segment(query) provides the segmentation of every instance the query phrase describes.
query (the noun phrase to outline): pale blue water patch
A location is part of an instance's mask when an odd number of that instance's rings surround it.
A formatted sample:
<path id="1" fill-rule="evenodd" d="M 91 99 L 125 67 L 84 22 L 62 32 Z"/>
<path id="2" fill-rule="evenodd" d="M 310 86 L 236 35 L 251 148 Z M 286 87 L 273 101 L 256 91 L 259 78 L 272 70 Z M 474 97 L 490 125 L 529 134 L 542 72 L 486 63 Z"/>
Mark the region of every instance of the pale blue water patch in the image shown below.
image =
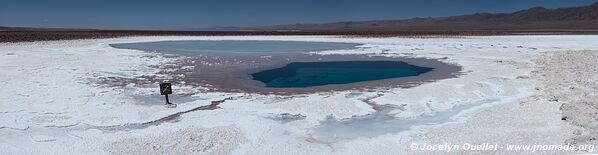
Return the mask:
<path id="1" fill-rule="evenodd" d="M 268 52 L 266 53 L 279 52 L 308 52 L 315 51 L 334 50 L 353 49 L 362 44 L 348 43 L 320 42 L 285 41 L 252 41 L 230 40 L 206 41 L 208 40 L 188 40 L 184 41 L 170 41 L 148 42 L 133 43 L 111 44 L 112 47 L 123 49 L 133 49 L 145 51 L 174 52 L 183 52 L 187 53 L 192 52 L 230 52 L 255 53 Z"/>
<path id="2" fill-rule="evenodd" d="M 396 118 L 388 113 L 398 108 L 385 108 L 369 116 L 352 118 L 344 120 L 338 120 L 333 118 L 329 118 L 316 127 L 313 134 L 315 138 L 322 140 L 327 140 L 350 139 L 361 137 L 374 137 L 392 133 L 397 133 L 411 129 L 413 127 L 422 125 L 443 123 L 451 121 L 452 117 L 467 109 L 485 104 L 499 101 L 501 99 L 495 98 L 481 100 L 465 105 L 458 105 L 447 111 L 437 112 L 431 115 L 423 116 L 419 118 L 405 120 Z"/>

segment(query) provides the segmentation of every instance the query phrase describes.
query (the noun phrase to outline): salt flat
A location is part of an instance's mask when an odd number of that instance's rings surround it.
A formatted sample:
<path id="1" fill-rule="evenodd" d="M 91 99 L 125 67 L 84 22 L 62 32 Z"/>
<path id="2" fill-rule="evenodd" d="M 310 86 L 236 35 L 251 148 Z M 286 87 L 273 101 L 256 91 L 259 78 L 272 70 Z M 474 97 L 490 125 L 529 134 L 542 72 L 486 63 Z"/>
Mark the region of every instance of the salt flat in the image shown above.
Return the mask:
<path id="1" fill-rule="evenodd" d="M 329 36 L 261 36 L 163 37 L 127 37 L 123 38 L 0 44 L 0 136 L 0 154 L 257 154 L 407 154 L 443 153 L 410 149 L 413 145 L 434 144 L 492 143 L 505 144 L 595 144 L 596 124 L 591 114 L 595 107 L 597 88 L 587 84 L 596 82 L 598 78 L 595 67 L 598 35 L 521 35 L 515 36 L 430 37 L 420 38 L 372 38 Z M 119 87 L 103 85 L 99 80 L 106 77 L 136 77 L 151 75 L 167 78 L 178 75 L 165 74 L 159 66 L 175 63 L 184 58 L 132 50 L 111 48 L 109 44 L 166 40 L 265 40 L 343 42 L 365 44 L 356 49 L 312 52 L 316 54 L 362 54 L 393 57 L 431 58 L 462 66 L 464 73 L 457 78 L 445 79 L 410 88 L 340 91 L 287 96 L 238 93 L 205 92 L 203 88 L 181 85 L 174 87 L 175 97 L 192 94 L 176 108 L 164 108 L 161 103 L 149 104 L 139 97 L 158 96 L 156 84 L 141 85 L 131 84 Z M 454 113 L 423 123 L 413 123 L 404 131 L 382 131 L 374 136 L 356 134 L 350 138 L 335 137 L 334 132 L 353 132 L 345 131 L 321 132 L 317 129 L 323 121 L 331 119 L 345 121 L 365 117 L 376 112 L 371 104 L 401 107 L 389 112 L 395 119 L 414 120 L 430 118 L 444 112 Z M 202 110 L 185 113 L 174 119 L 158 123 L 150 123 L 173 114 L 209 104 L 227 98 L 216 110 Z M 532 153 L 528 151 L 496 150 L 490 153 Z M 300 116 L 287 121 L 281 121 L 289 116 Z M 571 153 L 576 151 L 563 152 L 550 151 L 546 153 Z M 466 154 L 471 151 L 455 150 Z"/>

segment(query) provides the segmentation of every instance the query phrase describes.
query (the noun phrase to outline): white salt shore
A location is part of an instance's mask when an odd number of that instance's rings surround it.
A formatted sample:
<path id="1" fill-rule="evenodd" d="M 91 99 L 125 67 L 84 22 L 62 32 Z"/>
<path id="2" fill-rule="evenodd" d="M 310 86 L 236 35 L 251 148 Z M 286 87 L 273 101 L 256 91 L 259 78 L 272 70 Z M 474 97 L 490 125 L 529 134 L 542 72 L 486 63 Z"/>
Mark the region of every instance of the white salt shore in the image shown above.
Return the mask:
<path id="1" fill-rule="evenodd" d="M 408 38 L 373 38 L 329 36 L 222 36 L 200 37 L 129 37 L 121 38 L 0 44 L 0 148 L 0 154 L 431 154 L 446 153 L 446 150 L 412 150 L 414 146 L 453 144 L 495 144 L 503 146 L 511 144 L 582 145 L 594 145 L 598 136 L 595 116 L 598 92 L 598 73 L 596 69 L 598 60 L 598 35 L 519 35 L 515 36 L 496 36 Z M 142 100 L 138 96 L 159 96 L 156 85 L 140 85 L 130 84 L 123 87 L 114 87 L 98 84 L 102 77 L 134 77 L 149 75 L 168 77 L 178 75 L 161 75 L 160 69 L 153 66 L 175 62 L 180 59 L 141 51 L 111 48 L 109 44 L 165 40 L 265 40 L 343 42 L 364 44 L 358 49 L 313 52 L 317 54 L 364 54 L 393 57 L 420 57 L 437 59 L 462 66 L 464 74 L 459 77 L 427 83 L 411 88 L 382 89 L 374 91 L 342 91 L 290 96 L 264 95 L 244 93 L 224 93 L 199 91 L 205 89 L 181 85 L 175 86 L 173 98 L 192 92 L 191 100 L 182 100 L 176 108 L 166 108 L 158 103 L 146 103 L 154 100 Z M 374 136 L 360 135 L 350 138 L 335 138 L 334 132 L 321 133 L 316 129 L 329 118 L 343 121 L 366 117 L 376 112 L 367 102 L 382 105 L 401 107 L 387 113 L 396 119 L 414 121 L 453 111 L 447 118 L 424 123 L 414 123 L 400 131 L 382 131 Z M 451 153 L 502 153 L 511 154 L 546 153 L 551 154 L 574 153 L 587 153 L 588 151 L 535 151 L 525 150 L 515 151 L 502 149 L 484 151 L 452 150 Z M 230 98 L 219 105 L 219 109 L 194 111 L 183 114 L 174 120 L 144 125 L 176 113 L 207 105 L 226 98 Z M 302 116 L 289 122 L 276 119 L 288 116 Z"/>

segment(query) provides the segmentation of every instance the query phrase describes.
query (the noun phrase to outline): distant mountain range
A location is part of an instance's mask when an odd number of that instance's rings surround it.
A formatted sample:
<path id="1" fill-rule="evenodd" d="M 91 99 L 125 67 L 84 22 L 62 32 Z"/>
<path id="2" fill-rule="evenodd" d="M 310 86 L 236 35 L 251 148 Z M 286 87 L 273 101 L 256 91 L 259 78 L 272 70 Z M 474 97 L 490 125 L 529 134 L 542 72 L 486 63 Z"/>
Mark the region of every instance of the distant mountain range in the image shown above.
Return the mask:
<path id="1" fill-rule="evenodd" d="M 416 30 L 421 31 L 434 30 L 441 31 L 454 30 L 458 31 L 485 30 L 566 30 L 579 29 L 586 30 L 593 29 L 598 30 L 598 2 L 588 6 L 560 8 L 556 9 L 548 9 L 541 7 L 536 7 L 511 13 L 478 13 L 467 15 L 432 18 L 416 18 L 400 20 L 352 21 L 318 24 L 302 24 L 284 25 L 244 28 L 242 29 L 261 30 L 300 31 L 405 31 Z"/>
<path id="2" fill-rule="evenodd" d="M 10 29 L 10 27 L 4 27 L 0 26 L 0 31 L 6 31 Z"/>
<path id="3" fill-rule="evenodd" d="M 54 28 L 37 28 L 21 27 L 8 27 L 0 26 L 0 31 L 37 31 L 54 30 L 84 30 L 82 29 L 70 29 Z"/>
<path id="4" fill-rule="evenodd" d="M 318 24 L 299 24 L 238 28 L 240 27 L 220 27 L 196 29 L 183 29 L 187 31 L 270 31 L 293 32 L 350 32 L 397 31 L 589 31 L 598 31 L 598 2 L 588 6 L 548 9 L 541 7 L 536 7 L 511 13 L 478 13 L 467 15 L 431 18 L 416 18 L 399 20 L 350 21 Z M 75 29 L 41 28 L 8 27 L 0 27 L 0 31 L 44 31 L 49 30 L 68 31 L 77 30 L 81 31 L 85 30 L 89 31 L 93 29 Z"/>
<path id="5" fill-rule="evenodd" d="M 87 31 L 96 30 L 94 29 L 82 29 L 64 28 L 45 28 L 27 27 L 12 27 L 0 26 L 0 31 Z"/>

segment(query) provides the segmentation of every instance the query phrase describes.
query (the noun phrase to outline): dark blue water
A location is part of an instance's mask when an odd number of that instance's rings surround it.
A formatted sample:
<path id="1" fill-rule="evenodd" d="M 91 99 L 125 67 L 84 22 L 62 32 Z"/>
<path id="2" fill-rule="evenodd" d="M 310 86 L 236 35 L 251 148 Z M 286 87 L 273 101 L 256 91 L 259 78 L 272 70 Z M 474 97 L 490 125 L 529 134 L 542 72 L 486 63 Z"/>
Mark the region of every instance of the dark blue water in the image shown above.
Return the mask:
<path id="1" fill-rule="evenodd" d="M 123 49 L 134 49 L 146 51 L 177 52 L 242 52 L 246 53 L 257 52 L 307 52 L 316 51 L 333 50 L 352 49 L 361 44 L 345 43 L 319 42 L 282 41 L 251 41 L 229 40 L 214 41 L 196 40 L 191 40 L 189 41 L 170 41 L 148 42 L 134 43 L 112 44 L 110 46 Z"/>
<path id="2" fill-rule="evenodd" d="M 306 87 L 327 85 L 330 84 L 345 84 L 359 82 L 393 78 L 414 76 L 431 71 L 432 68 L 423 67 L 411 65 L 400 61 L 334 61 L 332 62 L 293 62 L 283 67 L 259 72 L 252 74 L 253 79 L 265 83 L 266 87 L 281 88 Z"/>

